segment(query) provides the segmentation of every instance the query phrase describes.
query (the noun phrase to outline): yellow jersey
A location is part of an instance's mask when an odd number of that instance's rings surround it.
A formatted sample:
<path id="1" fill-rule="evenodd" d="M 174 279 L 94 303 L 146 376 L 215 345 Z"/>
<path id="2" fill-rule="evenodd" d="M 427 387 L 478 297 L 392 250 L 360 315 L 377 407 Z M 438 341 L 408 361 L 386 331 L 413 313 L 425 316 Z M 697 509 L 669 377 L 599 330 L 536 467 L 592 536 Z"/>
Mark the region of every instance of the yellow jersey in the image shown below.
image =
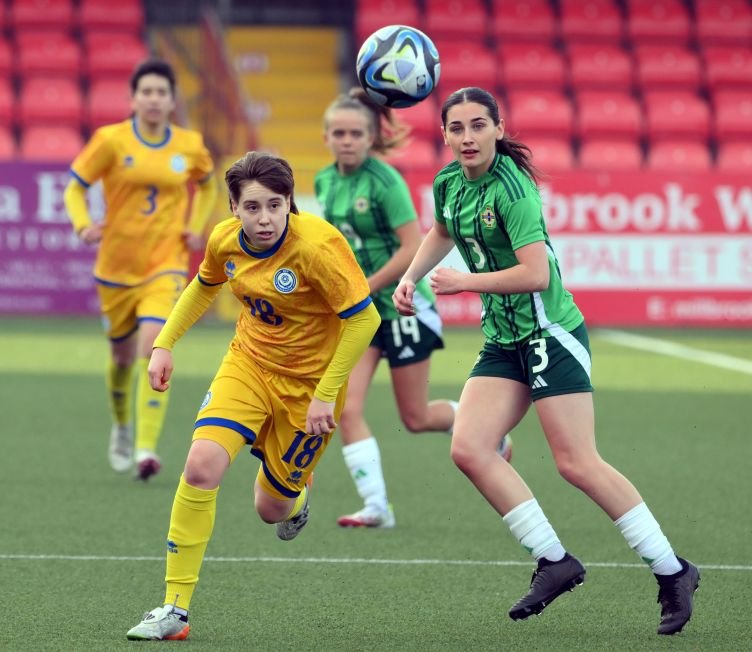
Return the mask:
<path id="1" fill-rule="evenodd" d="M 216 285 L 228 282 L 231 290 L 244 307 L 239 318 L 231 348 L 241 351 L 261 366 L 275 373 L 302 378 L 322 378 L 333 356 L 342 331 L 342 320 L 366 308 L 371 302 L 368 283 L 346 240 L 339 230 L 317 216 L 302 212 L 298 214 L 291 213 L 283 235 L 270 250 L 253 251 L 245 240 L 240 220 L 234 217 L 221 222 L 212 230 L 198 274 L 199 281 L 205 285 Z"/>
<path id="2" fill-rule="evenodd" d="M 200 182 L 209 179 L 214 165 L 200 133 L 170 125 L 162 142 L 154 143 L 144 140 L 139 133 L 134 118 L 121 122 L 98 129 L 70 167 L 72 175 L 87 188 L 100 179 L 103 184 L 106 207 L 103 237 L 99 247 L 93 274 L 98 282 L 115 286 L 136 286 L 164 273 L 187 273 L 189 254 L 182 237 L 186 224 L 189 201 L 188 182 Z"/>

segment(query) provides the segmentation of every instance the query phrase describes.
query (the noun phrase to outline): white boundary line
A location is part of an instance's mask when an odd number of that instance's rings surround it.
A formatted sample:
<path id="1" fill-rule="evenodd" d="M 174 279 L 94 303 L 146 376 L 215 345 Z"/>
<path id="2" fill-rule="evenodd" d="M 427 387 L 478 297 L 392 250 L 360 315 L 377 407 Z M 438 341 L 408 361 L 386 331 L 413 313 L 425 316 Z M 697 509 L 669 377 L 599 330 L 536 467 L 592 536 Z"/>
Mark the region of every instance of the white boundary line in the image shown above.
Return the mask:
<path id="1" fill-rule="evenodd" d="M 610 329 L 594 329 L 594 335 L 616 344 L 631 348 L 665 355 L 752 375 L 752 361 L 725 354 L 703 350 L 656 338 Z"/>
<path id="2" fill-rule="evenodd" d="M 301 558 L 269 557 L 215 557 L 207 556 L 203 561 L 218 563 L 275 563 L 330 564 L 423 566 L 428 565 L 445 566 L 510 566 L 531 567 L 533 561 L 503 560 L 454 560 L 432 559 L 390 559 L 356 558 L 317 558 L 313 557 Z M 117 556 L 95 555 L 13 554 L 0 554 L 0 560 L 35 561 L 116 561 L 156 561 L 165 562 L 165 556 Z M 644 563 L 597 562 L 583 562 L 586 567 L 603 568 L 646 568 Z M 698 564 L 699 568 L 710 570 L 735 571 L 752 571 L 752 565 L 704 564 Z"/>

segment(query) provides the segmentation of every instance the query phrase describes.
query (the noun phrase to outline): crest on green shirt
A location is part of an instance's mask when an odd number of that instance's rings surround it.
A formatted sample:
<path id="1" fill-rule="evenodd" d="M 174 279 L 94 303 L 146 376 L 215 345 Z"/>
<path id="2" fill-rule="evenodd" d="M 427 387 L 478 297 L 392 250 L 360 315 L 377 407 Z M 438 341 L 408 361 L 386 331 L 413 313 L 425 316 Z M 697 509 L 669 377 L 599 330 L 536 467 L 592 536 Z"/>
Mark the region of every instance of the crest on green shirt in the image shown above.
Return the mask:
<path id="1" fill-rule="evenodd" d="M 355 199 L 353 206 L 356 211 L 360 213 L 366 212 L 369 208 L 369 200 L 365 197 L 359 197 Z"/>
<path id="2" fill-rule="evenodd" d="M 481 219 L 485 227 L 489 229 L 493 229 L 496 224 L 496 217 L 492 210 L 491 206 L 486 206 L 481 215 Z"/>

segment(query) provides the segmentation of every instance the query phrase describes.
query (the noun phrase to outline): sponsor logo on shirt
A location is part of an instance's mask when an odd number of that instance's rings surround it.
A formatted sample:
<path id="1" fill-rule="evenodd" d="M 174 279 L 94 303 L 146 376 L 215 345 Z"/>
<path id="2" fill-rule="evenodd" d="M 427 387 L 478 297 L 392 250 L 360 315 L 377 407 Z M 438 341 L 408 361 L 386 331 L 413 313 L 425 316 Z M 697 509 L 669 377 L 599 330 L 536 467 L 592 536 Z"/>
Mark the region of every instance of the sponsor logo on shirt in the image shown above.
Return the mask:
<path id="1" fill-rule="evenodd" d="M 123 166 L 126 168 L 130 168 L 134 166 L 134 161 L 135 163 L 133 156 L 129 155 L 126 155 L 123 160 Z"/>
<path id="2" fill-rule="evenodd" d="M 281 294 L 288 294 L 294 291 L 297 286 L 297 278 L 294 272 L 288 268 L 281 268 L 274 274 L 274 286 Z"/>
<path id="3" fill-rule="evenodd" d="M 444 219 L 449 220 L 453 219 L 451 214 L 450 209 L 447 205 L 443 210 L 443 215 Z"/>

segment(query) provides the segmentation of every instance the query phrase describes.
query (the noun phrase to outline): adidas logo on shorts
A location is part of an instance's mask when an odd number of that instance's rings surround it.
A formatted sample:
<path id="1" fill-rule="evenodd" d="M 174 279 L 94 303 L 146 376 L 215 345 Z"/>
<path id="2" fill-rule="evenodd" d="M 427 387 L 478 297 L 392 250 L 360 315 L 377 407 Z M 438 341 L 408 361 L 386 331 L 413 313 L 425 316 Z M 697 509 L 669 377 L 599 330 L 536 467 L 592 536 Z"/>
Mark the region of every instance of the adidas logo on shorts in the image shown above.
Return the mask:
<path id="1" fill-rule="evenodd" d="M 543 388 L 548 386 L 548 383 L 540 376 L 536 376 L 536 377 L 533 382 L 532 387 L 534 389 L 538 389 Z"/>

